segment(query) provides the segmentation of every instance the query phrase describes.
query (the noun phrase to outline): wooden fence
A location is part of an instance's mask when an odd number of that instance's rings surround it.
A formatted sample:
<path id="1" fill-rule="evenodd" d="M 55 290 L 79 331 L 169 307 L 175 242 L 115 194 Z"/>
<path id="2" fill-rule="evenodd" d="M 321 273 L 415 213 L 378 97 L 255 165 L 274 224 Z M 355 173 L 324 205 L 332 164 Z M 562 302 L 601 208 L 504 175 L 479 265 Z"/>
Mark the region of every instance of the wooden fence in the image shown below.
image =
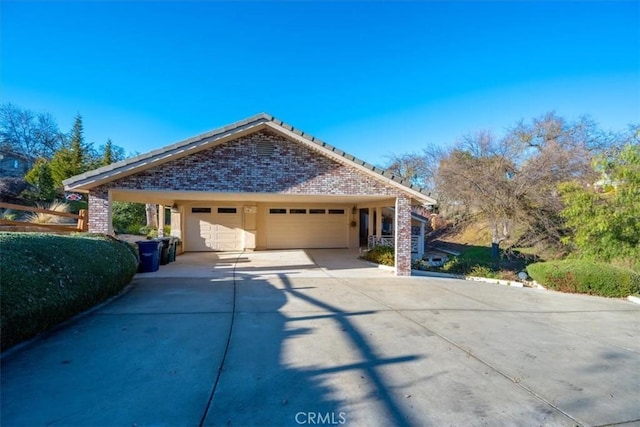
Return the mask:
<path id="1" fill-rule="evenodd" d="M 76 220 L 76 225 L 68 225 L 56 223 L 37 223 L 31 222 L 0 219 L 0 230 L 9 231 L 41 231 L 46 230 L 60 232 L 84 232 L 88 230 L 87 213 L 85 209 L 80 210 L 78 214 L 74 214 L 65 212 L 59 212 L 36 207 L 32 207 L 0 202 L 0 208 L 47 214 L 62 217 L 71 218 Z"/>

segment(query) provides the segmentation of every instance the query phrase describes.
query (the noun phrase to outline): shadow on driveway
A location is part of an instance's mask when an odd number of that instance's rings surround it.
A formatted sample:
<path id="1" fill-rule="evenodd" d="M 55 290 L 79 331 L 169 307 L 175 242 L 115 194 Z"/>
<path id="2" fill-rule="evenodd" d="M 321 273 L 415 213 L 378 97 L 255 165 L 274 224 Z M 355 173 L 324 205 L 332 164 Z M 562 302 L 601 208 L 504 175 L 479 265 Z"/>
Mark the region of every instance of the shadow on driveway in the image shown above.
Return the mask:
<path id="1" fill-rule="evenodd" d="M 279 275 L 283 289 L 249 273 L 234 277 L 194 278 L 137 278 L 128 293 L 95 311 L 57 328 L 2 359 L 2 380 L 1 425 L 6 426 L 50 426 L 244 425 L 359 424 L 344 407 L 353 398 L 377 402 L 378 409 L 370 415 L 389 424 L 410 425 L 401 406 L 391 394 L 378 367 L 416 360 L 415 355 L 386 358 L 380 357 L 363 332 L 350 321 L 350 317 L 371 315 L 372 311 L 348 312 L 304 293 L 304 289 L 297 288 L 286 274 Z M 355 392 L 340 390 L 335 380 L 342 381 L 344 371 L 353 373 Z M 293 299 L 309 305 L 297 314 L 281 311 L 282 307 Z M 298 339 L 305 336 L 314 340 L 326 355 L 300 347 Z M 337 351 L 334 339 L 342 341 Z"/>

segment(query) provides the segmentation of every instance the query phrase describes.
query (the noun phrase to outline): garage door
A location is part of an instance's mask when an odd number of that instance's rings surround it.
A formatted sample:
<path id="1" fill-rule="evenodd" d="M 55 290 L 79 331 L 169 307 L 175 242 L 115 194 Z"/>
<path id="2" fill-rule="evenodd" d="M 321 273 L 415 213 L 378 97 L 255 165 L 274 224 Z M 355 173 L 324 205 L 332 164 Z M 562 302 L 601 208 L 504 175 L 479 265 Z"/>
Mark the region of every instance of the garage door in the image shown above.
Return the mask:
<path id="1" fill-rule="evenodd" d="M 186 224 L 187 232 L 186 251 L 241 250 L 243 245 L 243 236 L 241 210 L 234 207 L 192 207 L 187 217 Z"/>
<path id="2" fill-rule="evenodd" d="M 267 211 L 267 247 L 271 249 L 302 248 L 343 248 L 348 246 L 348 217 L 345 209 L 323 208 L 296 208 L 270 207 Z"/>

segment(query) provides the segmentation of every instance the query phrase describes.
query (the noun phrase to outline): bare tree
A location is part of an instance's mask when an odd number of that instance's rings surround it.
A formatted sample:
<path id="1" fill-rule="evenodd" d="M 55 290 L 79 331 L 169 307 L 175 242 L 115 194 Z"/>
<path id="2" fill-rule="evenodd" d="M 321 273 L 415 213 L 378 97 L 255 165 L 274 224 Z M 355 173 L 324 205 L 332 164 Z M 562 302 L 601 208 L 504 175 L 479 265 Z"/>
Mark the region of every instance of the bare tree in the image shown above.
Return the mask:
<path id="1" fill-rule="evenodd" d="M 23 155 L 28 158 L 35 158 L 39 157 L 50 158 L 64 139 L 64 134 L 60 132 L 54 118 L 49 113 L 36 113 L 32 111 L 23 109 L 10 103 L 5 103 L 0 108 L 0 145 L 4 148 Z"/>
<path id="2" fill-rule="evenodd" d="M 432 145 L 417 153 L 391 154 L 387 156 L 388 162 L 384 168 L 389 172 L 411 184 L 418 187 L 435 196 L 436 190 L 436 178 L 440 160 L 445 154 L 445 150 L 441 147 Z"/>
<path id="3" fill-rule="evenodd" d="M 497 256 L 500 243 L 509 238 L 516 214 L 514 207 L 518 199 L 515 165 L 509 152 L 509 146 L 502 141 L 498 140 L 489 132 L 479 132 L 464 137 L 458 144 L 440 163 L 437 180 L 439 192 L 447 201 L 466 213 L 481 217 L 489 222 L 491 229 L 493 254 Z"/>
<path id="4" fill-rule="evenodd" d="M 557 190 L 558 184 L 567 181 L 593 182 L 596 178 L 592 166 L 593 156 L 615 143 L 616 137 L 599 130 L 593 121 L 584 117 L 574 122 L 569 122 L 551 113 L 526 123 L 521 121 L 502 138 L 498 139 L 488 132 L 480 132 L 462 138 L 454 148 L 440 163 L 437 180 L 439 198 L 460 212 L 481 217 L 490 223 L 492 234 L 493 255 L 497 255 L 500 244 L 512 236 L 513 230 L 517 225 L 522 243 L 530 245 L 543 241 L 548 244 L 558 244 L 566 231 L 565 223 L 560 215 L 563 205 Z"/>

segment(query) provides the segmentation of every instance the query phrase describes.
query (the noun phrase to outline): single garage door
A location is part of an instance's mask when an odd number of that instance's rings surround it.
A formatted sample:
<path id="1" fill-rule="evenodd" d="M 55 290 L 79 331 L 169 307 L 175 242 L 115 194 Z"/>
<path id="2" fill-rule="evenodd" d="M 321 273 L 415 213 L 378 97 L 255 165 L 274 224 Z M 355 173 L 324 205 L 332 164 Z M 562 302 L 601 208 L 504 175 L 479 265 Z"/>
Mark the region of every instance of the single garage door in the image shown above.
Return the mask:
<path id="1" fill-rule="evenodd" d="M 296 208 L 270 207 L 267 211 L 267 248 L 274 249 L 305 248 L 343 248 L 348 246 L 348 217 L 345 209 L 327 208 Z"/>
<path id="2" fill-rule="evenodd" d="M 235 207 L 192 207 L 188 215 L 186 223 L 187 232 L 186 251 L 209 251 L 242 250 L 243 242 L 243 236 L 241 210 Z"/>

